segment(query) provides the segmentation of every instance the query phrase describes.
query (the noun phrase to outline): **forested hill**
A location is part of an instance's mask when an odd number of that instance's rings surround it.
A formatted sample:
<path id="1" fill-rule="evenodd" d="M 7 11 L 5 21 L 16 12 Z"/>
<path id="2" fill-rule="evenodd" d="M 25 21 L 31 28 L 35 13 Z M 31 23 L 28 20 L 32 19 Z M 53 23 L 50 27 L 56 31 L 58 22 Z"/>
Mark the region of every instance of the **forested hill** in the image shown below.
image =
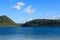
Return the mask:
<path id="1" fill-rule="evenodd" d="M 4 16 L 0 16 L 0 26 L 16 26 L 17 24 L 9 18 L 7 16 L 3 15 Z"/>
<path id="2" fill-rule="evenodd" d="M 0 16 L 0 26 L 28 26 L 26 27 L 31 26 L 29 27 L 34 26 L 60 26 L 60 20 L 54 19 L 56 20 L 52 19 L 38 19 L 32 20 L 20 25 L 19 23 L 16 23 L 6 16 L 4 15 L 2 16 Z"/>
<path id="3" fill-rule="evenodd" d="M 36 19 L 31 21 L 24 23 L 26 24 L 22 24 L 22 26 L 60 26 L 60 20 L 54 19 L 56 20 L 52 19 Z"/>

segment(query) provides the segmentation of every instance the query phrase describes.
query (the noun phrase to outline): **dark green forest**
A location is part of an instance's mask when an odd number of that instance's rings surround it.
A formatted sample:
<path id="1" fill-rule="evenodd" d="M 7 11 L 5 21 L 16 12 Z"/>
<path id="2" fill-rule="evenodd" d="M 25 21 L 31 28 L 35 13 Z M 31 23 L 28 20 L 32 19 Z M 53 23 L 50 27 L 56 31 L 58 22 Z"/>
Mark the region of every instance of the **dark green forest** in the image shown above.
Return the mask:
<path id="1" fill-rule="evenodd" d="M 35 19 L 22 24 L 20 23 L 16 23 L 11 19 L 4 15 L 2 16 L 0 16 L 0 26 L 60 26 L 60 20 L 56 19 Z"/>
<path id="2" fill-rule="evenodd" d="M 31 21 L 24 23 L 26 24 L 22 24 L 22 26 L 60 26 L 60 20 L 54 19 L 36 19 Z"/>

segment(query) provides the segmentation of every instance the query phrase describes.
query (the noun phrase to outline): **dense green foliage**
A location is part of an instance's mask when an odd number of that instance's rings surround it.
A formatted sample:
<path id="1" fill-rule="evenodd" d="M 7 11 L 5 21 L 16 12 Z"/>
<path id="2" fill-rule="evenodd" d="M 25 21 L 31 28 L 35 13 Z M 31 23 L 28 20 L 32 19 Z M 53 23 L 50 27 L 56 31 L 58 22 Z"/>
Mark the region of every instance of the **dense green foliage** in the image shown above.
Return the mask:
<path id="1" fill-rule="evenodd" d="M 17 24 L 9 18 L 7 16 L 3 15 L 4 16 L 0 16 L 0 26 L 16 26 Z"/>
<path id="2" fill-rule="evenodd" d="M 51 19 L 38 19 L 34 20 L 27 22 L 24 24 L 21 25 L 23 26 L 60 26 L 60 20 L 56 20 L 55 18 L 55 20 Z"/>
<path id="3" fill-rule="evenodd" d="M 0 16 L 0 26 L 60 26 L 60 20 L 54 19 L 56 20 L 52 19 L 36 19 L 25 23 L 20 25 L 19 23 L 16 23 L 6 16 L 4 15 L 2 16 Z"/>

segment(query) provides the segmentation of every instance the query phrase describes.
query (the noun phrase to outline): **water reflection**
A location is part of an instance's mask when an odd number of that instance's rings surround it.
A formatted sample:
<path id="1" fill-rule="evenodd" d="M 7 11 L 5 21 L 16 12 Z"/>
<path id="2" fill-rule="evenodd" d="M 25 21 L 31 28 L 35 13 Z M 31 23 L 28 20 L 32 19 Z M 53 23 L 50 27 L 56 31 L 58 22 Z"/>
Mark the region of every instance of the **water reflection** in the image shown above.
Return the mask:
<path id="1" fill-rule="evenodd" d="M 12 27 L 12 28 L 7 27 L 5 28 L 0 28 L 0 40 L 60 40 L 60 27 L 24 27 L 16 28 Z"/>
<path id="2" fill-rule="evenodd" d="M 0 40 L 60 40 L 60 37 L 59 36 L 55 37 L 57 36 L 39 36 L 38 38 L 38 36 L 26 35 L 20 35 L 14 34 L 16 35 L 5 35 L 1 36 L 3 35 L 0 36 Z"/>

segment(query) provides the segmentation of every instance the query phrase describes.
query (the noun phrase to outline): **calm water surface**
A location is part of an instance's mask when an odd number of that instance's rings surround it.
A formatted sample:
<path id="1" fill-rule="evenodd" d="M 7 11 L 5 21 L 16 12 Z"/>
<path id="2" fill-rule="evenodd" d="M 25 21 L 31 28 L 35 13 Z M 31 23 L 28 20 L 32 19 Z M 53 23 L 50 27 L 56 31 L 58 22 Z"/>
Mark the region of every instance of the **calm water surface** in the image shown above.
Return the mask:
<path id="1" fill-rule="evenodd" d="M 0 40 L 60 40 L 60 27 L 1 27 L 0 30 Z"/>

